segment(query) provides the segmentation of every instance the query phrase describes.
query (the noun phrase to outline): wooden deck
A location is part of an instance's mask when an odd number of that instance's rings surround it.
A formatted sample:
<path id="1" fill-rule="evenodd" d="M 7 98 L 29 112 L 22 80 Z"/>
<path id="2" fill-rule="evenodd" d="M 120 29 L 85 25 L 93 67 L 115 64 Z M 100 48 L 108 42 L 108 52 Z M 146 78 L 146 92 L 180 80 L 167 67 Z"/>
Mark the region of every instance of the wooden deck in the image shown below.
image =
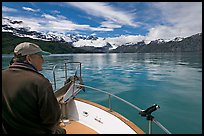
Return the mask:
<path id="1" fill-rule="evenodd" d="M 84 125 L 79 122 L 75 121 L 71 121 L 67 124 L 66 125 L 66 126 L 62 124 L 60 126 L 64 128 L 65 130 L 66 128 L 66 134 L 99 134 L 97 132 L 90 128 Z"/>

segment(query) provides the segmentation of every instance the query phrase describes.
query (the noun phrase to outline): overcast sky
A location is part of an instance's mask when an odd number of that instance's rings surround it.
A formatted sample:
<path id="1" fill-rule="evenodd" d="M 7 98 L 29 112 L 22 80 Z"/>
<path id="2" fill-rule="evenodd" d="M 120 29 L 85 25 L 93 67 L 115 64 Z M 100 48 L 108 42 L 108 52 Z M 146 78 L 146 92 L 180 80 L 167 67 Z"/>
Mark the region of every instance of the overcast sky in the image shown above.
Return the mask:
<path id="1" fill-rule="evenodd" d="M 50 31 L 64 34 L 73 33 L 85 35 L 94 35 L 98 37 L 110 38 L 126 36 L 133 37 L 140 39 L 145 38 L 150 40 L 162 38 L 163 39 L 172 39 L 176 37 L 186 37 L 202 32 L 202 2 L 2 2 L 2 13 L 3 17 L 7 17 L 11 19 L 22 20 L 27 26 L 31 27 L 31 30 L 39 31 L 44 32 Z"/>

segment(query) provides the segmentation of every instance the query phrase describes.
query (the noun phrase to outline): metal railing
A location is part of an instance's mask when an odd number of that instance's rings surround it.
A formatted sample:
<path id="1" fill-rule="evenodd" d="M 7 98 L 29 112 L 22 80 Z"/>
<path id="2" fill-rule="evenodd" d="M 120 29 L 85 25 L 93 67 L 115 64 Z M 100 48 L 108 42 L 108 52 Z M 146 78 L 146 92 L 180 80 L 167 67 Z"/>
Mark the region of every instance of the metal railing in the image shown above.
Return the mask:
<path id="1" fill-rule="evenodd" d="M 65 62 L 64 65 L 65 78 L 65 82 L 68 78 L 67 75 L 68 77 L 67 73 L 68 69 L 67 68 L 67 64 L 76 63 L 74 64 L 79 64 L 77 68 L 76 68 L 74 73 L 75 73 L 76 76 L 78 69 L 80 70 L 79 73 L 80 71 L 79 75 L 81 78 L 81 62 Z M 54 86 L 54 90 L 58 89 L 57 88 L 56 85 L 56 77 L 55 73 L 56 67 L 60 64 L 57 64 L 53 66 L 53 72 Z"/>
<path id="2" fill-rule="evenodd" d="M 74 85 L 87 88 L 97 91 L 98 91 L 102 93 L 106 93 L 104 94 L 108 95 L 108 103 L 109 107 L 108 107 L 111 112 L 112 110 L 111 97 L 113 97 L 127 104 L 135 109 L 140 112 L 140 111 L 144 111 L 135 105 L 115 95 L 108 92 L 104 91 L 100 89 L 85 85 L 77 84 Z M 151 134 L 152 130 L 152 121 L 159 127 L 167 134 L 171 134 L 171 132 L 167 129 L 158 121 L 154 118 L 153 117 L 150 121 L 149 119 L 149 124 L 148 133 Z"/>
<path id="3" fill-rule="evenodd" d="M 153 106 L 151 107 L 146 110 L 145 111 L 141 109 L 135 105 L 115 95 L 108 92 L 104 91 L 100 89 L 89 86 L 76 83 L 73 85 L 75 85 L 79 87 L 88 88 L 105 94 L 108 95 L 108 106 L 110 107 L 108 107 L 111 112 L 112 110 L 112 104 L 111 97 L 113 97 L 127 104 L 132 107 L 138 111 L 143 113 L 143 114 L 145 114 L 140 116 L 145 116 L 149 122 L 148 129 L 148 133 L 151 134 L 152 132 L 152 122 L 153 122 L 167 134 L 171 134 L 171 132 L 167 129 L 158 121 L 151 115 L 151 112 L 155 111 L 157 109 Z M 64 66 L 65 74 L 65 82 L 67 79 L 67 64 L 74 63 L 79 64 L 75 70 L 74 75 L 76 75 L 78 70 L 79 70 L 80 74 L 79 72 L 80 79 L 81 77 L 81 63 L 79 62 L 65 62 L 64 64 L 65 68 Z M 55 91 L 56 89 L 56 83 L 55 70 L 57 65 L 58 64 L 54 65 L 53 69 L 54 85 Z M 76 94 L 77 96 L 77 93 Z M 150 111 L 147 111 L 148 110 Z M 148 112 L 145 112 L 146 111 Z"/>

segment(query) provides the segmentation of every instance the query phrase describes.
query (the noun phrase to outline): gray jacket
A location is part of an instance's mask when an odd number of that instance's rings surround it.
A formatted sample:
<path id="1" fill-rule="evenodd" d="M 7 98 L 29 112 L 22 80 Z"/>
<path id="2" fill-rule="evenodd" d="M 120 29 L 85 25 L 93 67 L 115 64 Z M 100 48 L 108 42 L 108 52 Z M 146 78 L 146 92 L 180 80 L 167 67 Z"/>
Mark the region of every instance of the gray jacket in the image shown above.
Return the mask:
<path id="1" fill-rule="evenodd" d="M 2 70 L 2 118 L 9 126 L 17 131 L 24 133 L 51 133 L 57 124 L 58 125 L 61 114 L 61 110 L 53 91 L 52 86 L 48 79 L 47 79 L 41 74 L 36 71 L 32 66 L 21 63 L 14 63 L 6 70 Z"/>

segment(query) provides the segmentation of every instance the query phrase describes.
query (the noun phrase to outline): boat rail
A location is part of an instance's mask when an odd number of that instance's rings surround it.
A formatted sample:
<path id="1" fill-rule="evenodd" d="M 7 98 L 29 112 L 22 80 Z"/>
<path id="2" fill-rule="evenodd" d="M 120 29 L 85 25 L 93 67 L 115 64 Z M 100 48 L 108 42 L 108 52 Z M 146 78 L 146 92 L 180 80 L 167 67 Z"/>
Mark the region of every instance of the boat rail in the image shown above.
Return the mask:
<path id="1" fill-rule="evenodd" d="M 111 97 L 113 97 L 127 104 L 135 109 L 140 112 L 142 111 L 144 111 L 135 105 L 123 99 L 122 98 L 108 92 L 104 91 L 100 89 L 85 85 L 77 84 L 74 85 L 87 88 L 97 91 L 98 91 L 102 93 L 106 93 L 104 94 L 108 95 L 108 99 L 109 107 L 108 107 L 110 111 L 112 111 L 111 102 Z M 149 120 L 149 124 L 148 133 L 151 134 L 152 132 L 152 121 L 158 126 L 167 134 L 171 134 L 171 132 L 167 129 L 158 121 L 154 118 L 154 117 L 150 119 L 146 119 Z"/>
<path id="2" fill-rule="evenodd" d="M 67 73 L 68 67 L 67 69 L 67 64 L 73 63 L 78 64 L 78 67 L 76 68 L 74 73 L 75 73 L 76 76 L 78 68 L 80 70 L 79 73 L 80 71 L 79 76 L 80 78 L 82 73 L 81 70 L 81 62 L 65 62 L 64 65 L 65 79 L 66 82 L 68 78 Z M 58 89 L 57 88 L 56 83 L 56 76 L 55 72 L 56 68 L 59 64 L 57 64 L 53 66 L 53 71 L 54 85 L 54 90 Z"/>
<path id="3" fill-rule="evenodd" d="M 120 97 L 108 92 L 104 91 L 100 89 L 89 86 L 76 83 L 73 84 L 76 86 L 86 88 L 92 89 L 92 90 L 100 92 L 105 94 L 108 95 L 108 107 L 111 112 L 112 110 L 112 104 L 111 97 L 113 97 L 127 104 L 132 107 L 138 111 L 140 115 L 146 117 L 146 118 L 149 122 L 148 127 L 148 134 L 151 134 L 152 132 L 152 122 L 153 122 L 161 129 L 167 134 L 171 134 L 171 132 L 166 128 L 158 121 L 151 115 L 151 113 L 159 108 L 159 105 L 154 105 L 150 107 L 145 110 L 140 109 L 139 107 L 125 100 Z M 76 63 L 80 65 L 76 68 L 75 73 L 74 75 L 78 74 L 77 73 L 78 68 L 80 72 L 79 75 L 81 79 L 81 62 L 65 62 L 65 81 L 66 81 L 68 77 L 67 76 L 67 64 L 70 63 Z M 53 67 L 54 86 L 56 91 L 56 82 L 55 71 L 57 64 Z M 75 96 L 71 96 L 74 98 L 77 94 L 79 93 L 73 93 Z"/>

